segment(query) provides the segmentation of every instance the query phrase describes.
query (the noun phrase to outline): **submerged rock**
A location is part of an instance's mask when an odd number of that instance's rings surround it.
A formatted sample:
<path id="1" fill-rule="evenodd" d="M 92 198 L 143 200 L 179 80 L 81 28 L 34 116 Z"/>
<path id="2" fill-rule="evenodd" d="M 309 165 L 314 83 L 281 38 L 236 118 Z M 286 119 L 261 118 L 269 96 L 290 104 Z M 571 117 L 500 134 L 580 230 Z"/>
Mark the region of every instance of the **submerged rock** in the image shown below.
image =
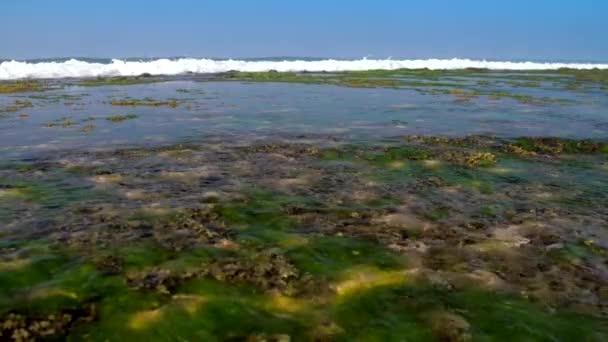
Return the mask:
<path id="1" fill-rule="evenodd" d="M 154 228 L 154 237 L 162 246 L 170 250 L 179 251 L 201 245 L 222 245 L 232 234 L 230 229 L 220 220 L 218 216 L 213 210 L 211 206 L 187 209 L 175 216 Z"/>
<path id="2" fill-rule="evenodd" d="M 93 304 L 83 306 L 80 310 L 70 310 L 56 314 L 44 315 L 26 315 L 14 313 L 10 313 L 4 317 L 0 317 L 0 340 L 29 341 L 53 339 L 53 340 L 65 335 L 72 326 L 79 323 L 91 322 L 97 317 L 96 306 Z"/>
<path id="3" fill-rule="evenodd" d="M 306 276 L 302 276 L 295 266 L 290 263 L 285 256 L 274 250 L 266 250 L 249 259 L 234 259 L 224 260 L 212 263 L 203 273 L 215 279 L 233 283 L 244 282 L 251 283 L 266 291 L 276 291 L 287 294 L 294 294 L 298 292 L 298 286 L 310 279 Z"/>
<path id="4" fill-rule="evenodd" d="M 461 316 L 451 312 L 445 311 L 440 311 L 429 314 L 429 323 L 433 332 L 437 336 L 440 341 L 453 342 L 463 342 L 472 340 L 472 336 L 470 332 L 470 324 Z"/>
<path id="5" fill-rule="evenodd" d="M 455 164 L 463 166 L 475 168 L 478 167 L 484 167 L 491 166 L 497 163 L 497 157 L 493 154 L 489 152 L 477 152 L 455 151 L 450 151 L 441 153 L 441 158 Z"/>

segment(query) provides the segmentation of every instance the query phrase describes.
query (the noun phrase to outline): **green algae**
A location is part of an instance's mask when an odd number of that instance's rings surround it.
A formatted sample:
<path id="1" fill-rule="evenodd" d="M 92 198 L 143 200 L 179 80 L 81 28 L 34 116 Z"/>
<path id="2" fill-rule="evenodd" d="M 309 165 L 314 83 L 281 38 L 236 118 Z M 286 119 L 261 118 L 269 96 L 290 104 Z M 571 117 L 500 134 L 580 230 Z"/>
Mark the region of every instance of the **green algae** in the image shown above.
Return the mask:
<path id="1" fill-rule="evenodd" d="M 82 127 L 81 130 L 84 133 L 89 133 L 93 131 L 96 127 L 95 125 L 86 125 Z"/>
<path id="2" fill-rule="evenodd" d="M 21 247 L 22 251 L 19 256 L 1 260 L 3 266 L 0 270 L 0 285 L 2 296 L 0 300 L 0 314 L 5 314 L 9 311 L 15 311 L 23 313 L 34 312 L 38 314 L 50 314 L 66 309 L 72 309 L 90 301 L 99 294 L 99 286 L 103 286 L 100 275 L 92 265 L 84 263 L 78 256 L 66 250 L 51 246 L 48 242 L 40 241 L 27 243 Z"/>
<path id="3" fill-rule="evenodd" d="M 74 203 L 87 199 L 107 200 L 108 196 L 103 192 L 93 189 L 92 185 L 86 180 L 76 177 L 60 167 L 50 167 L 46 165 L 26 164 L 15 164 L 6 169 L 18 172 L 10 177 L 0 178 L 0 201 L 3 205 L 0 211 L 0 219 L 10 223 L 10 219 L 19 215 L 21 205 L 26 205 L 31 211 L 43 210 L 37 214 L 43 215 L 43 211 L 52 211 L 60 208 L 64 208 Z M 29 179 L 30 174 L 37 172 L 41 174 L 36 180 Z"/>
<path id="4" fill-rule="evenodd" d="M 493 100 L 512 99 L 521 103 L 530 105 L 571 104 L 573 100 L 562 98 L 543 97 L 495 90 L 488 87 L 490 83 L 485 83 L 473 85 L 467 83 L 467 78 L 489 77 L 509 83 L 515 88 L 535 88 L 540 86 L 540 81 L 554 80 L 565 75 L 538 75 L 533 72 L 513 75 L 507 72 L 491 72 L 487 70 L 473 69 L 448 71 L 448 70 L 404 70 L 380 70 L 325 73 L 302 73 L 269 71 L 271 72 L 232 72 L 215 76 L 203 82 L 214 81 L 265 82 L 331 85 L 354 88 L 386 88 L 415 90 L 422 94 L 439 95 L 450 95 L 455 97 L 455 101 L 461 103 L 467 103 L 476 98 L 483 96 Z"/>
<path id="5" fill-rule="evenodd" d="M 33 107 L 33 105 L 30 101 L 26 101 L 16 100 L 13 104 L 6 107 L 0 107 L 0 113 L 11 113 L 23 110 L 29 108 Z"/>
<path id="6" fill-rule="evenodd" d="M 8 94 L 28 92 L 34 92 L 43 91 L 45 88 L 40 82 L 31 80 L 23 80 L 25 81 L 0 82 L 0 94 Z"/>
<path id="7" fill-rule="evenodd" d="M 30 95 L 26 98 L 34 100 L 41 100 L 50 103 L 57 103 L 64 102 L 68 103 L 82 100 L 91 94 L 83 93 L 81 94 L 38 94 Z"/>
<path id="8" fill-rule="evenodd" d="M 206 280 L 198 280 L 187 285 L 181 290 L 181 294 L 168 301 L 151 295 L 133 294 L 126 293 L 110 300 L 102 302 L 100 306 L 100 320 L 98 324 L 82 327 L 74 333 L 74 337 L 85 336 L 90 340 L 125 339 L 161 340 L 175 338 L 187 340 L 198 339 L 210 341 L 241 340 L 251 338 L 256 334 L 301 336 L 305 335 L 304 324 L 294 318 L 274 312 L 267 305 L 264 296 L 251 290 L 251 288 L 227 286 L 221 282 Z"/>
<path id="9" fill-rule="evenodd" d="M 89 79 L 78 82 L 75 84 L 77 85 L 85 87 L 112 86 L 120 86 L 140 84 L 144 84 L 157 82 L 161 82 L 162 80 L 156 78 L 146 77 L 141 76 L 139 77 L 111 77 L 107 78 L 101 77 L 94 79 Z"/>
<path id="10" fill-rule="evenodd" d="M 283 230 L 291 226 L 291 222 L 285 214 L 285 210 L 288 206 L 301 204 L 306 205 L 315 205 L 315 202 L 307 198 L 278 193 L 258 188 L 245 190 L 245 199 L 226 203 L 221 203 L 215 210 L 220 217 L 230 224 L 239 225 L 246 227 L 250 225 L 263 225 L 278 230 Z"/>
<path id="11" fill-rule="evenodd" d="M 178 100 L 171 100 L 163 101 L 146 98 L 147 99 L 132 99 L 128 98 L 130 99 L 113 100 L 109 103 L 113 106 L 123 106 L 134 107 L 138 106 L 157 107 L 162 107 L 164 106 L 172 108 L 176 108 L 178 105 Z"/>
<path id="12" fill-rule="evenodd" d="M 608 144 L 601 142 L 586 140 L 578 140 L 559 138 L 537 138 L 523 137 L 517 139 L 514 143 L 514 145 L 526 151 L 530 152 L 552 154 L 559 154 L 596 153 L 608 153 Z"/>
<path id="13" fill-rule="evenodd" d="M 290 83 L 315 84 L 321 84 L 334 85 L 353 88 L 398 88 L 401 84 L 400 80 L 366 77 L 359 77 L 355 74 L 312 74 L 306 73 L 280 72 L 241 72 L 237 73 L 232 73 L 222 76 L 216 80 L 251 82 L 267 82 Z"/>
<path id="14" fill-rule="evenodd" d="M 386 340 L 406 338 L 432 340 L 466 337 L 483 340 L 510 338 L 517 340 L 569 340 L 578 328 L 584 329 L 581 339 L 603 340 L 606 334 L 604 322 L 597 318 L 567 313 L 560 309 L 546 310 L 544 303 L 532 303 L 520 297 L 461 286 L 447 290 L 424 284 L 411 284 L 415 272 L 406 256 L 370 238 L 358 238 L 329 229 L 324 234 L 320 228 L 299 222 L 299 215 L 312 214 L 331 220 L 354 218 L 355 226 L 366 222 L 359 217 L 376 210 L 383 214 L 402 204 L 399 200 L 334 201 L 332 197 L 300 195 L 257 187 L 244 187 L 235 198 L 216 197 L 210 204 L 206 197 L 196 197 L 211 207 L 209 215 L 191 216 L 208 229 L 221 221 L 233 233 L 225 236 L 231 243 L 226 245 L 200 246 L 176 250 L 157 242 L 158 233 L 183 223 L 177 214 L 146 219 L 135 214 L 128 219 L 144 222 L 122 228 L 142 235 L 133 240 L 110 243 L 109 248 L 77 248 L 79 256 L 38 247 L 39 255 L 25 253 L 21 258 L 35 265 L 21 277 L 16 273 L 6 273 L 15 283 L 8 287 L 7 301 L 0 301 L 5 313 L 30 307 L 29 312 L 61 312 L 93 302 L 97 308 L 96 321 L 76 323 L 63 337 L 74 340 L 140 339 L 163 340 L 174 338 L 215 340 L 274 339 L 290 337 L 295 340 Z M 325 150 L 305 156 L 318 161 L 314 168 L 346 164 L 355 168 L 357 177 L 374 177 L 400 192 L 400 184 L 413 185 L 420 202 L 441 194 L 443 186 L 454 186 L 452 192 L 469 195 L 470 190 L 477 195 L 501 194 L 514 185 L 558 182 L 542 179 L 558 171 L 560 184 L 570 185 L 569 172 L 582 172 L 576 165 L 553 164 L 502 154 L 499 147 L 492 151 L 498 156 L 495 164 L 472 168 L 442 160 L 442 151 L 450 142 L 435 145 L 353 146 Z M 288 271 L 311 276 L 309 292 L 293 293 L 267 285 L 278 272 L 273 257 L 255 258 L 270 250 Z M 484 201 L 472 208 L 471 213 L 486 219 L 499 219 L 510 206 L 497 199 L 482 197 Z M 575 245 L 571 263 L 580 264 L 606 253 L 601 245 L 584 241 Z M 432 222 L 450 219 L 453 209 L 438 207 L 421 207 L 417 215 Z M 110 172 L 104 167 L 70 167 L 60 173 L 77 178 Z M 37 301 L 11 302 L 13 295 L 41 289 L 57 294 Z M 173 285 L 161 292 L 152 286 L 135 287 L 131 280 L 154 282 L 168 271 Z M 25 163 L 2 166 L 3 172 L 30 173 L 48 169 Z M 585 169 L 592 176 L 576 189 L 590 188 L 601 170 Z M 19 244 L 4 240 L 0 248 L 21 248 Z M 315 286 L 330 282 L 334 291 L 321 291 Z M 205 272 L 211 266 L 222 269 L 219 277 Z M 260 271 L 253 264 L 269 272 L 268 282 L 263 282 Z M 480 145 L 466 145 L 467 152 L 484 150 Z M 455 266 L 447 270 L 466 272 L 467 268 Z M 420 238 L 410 234 L 402 239 L 411 241 Z M 153 157 L 160 151 L 153 150 L 142 154 Z M 143 153 L 133 150 L 119 156 Z M 554 200 L 538 200 L 541 206 Z M 590 192 L 581 196 L 598 198 Z M 257 274 L 254 278 L 242 274 Z"/>
<path id="15" fill-rule="evenodd" d="M 314 236 L 308 238 L 306 243 L 299 247 L 288 250 L 287 255 L 300 270 L 329 279 L 339 279 L 342 275 L 344 271 L 354 267 L 363 266 L 374 266 L 381 270 L 402 269 L 407 261 L 404 258 L 370 242 L 345 237 L 333 236 Z"/>
<path id="16" fill-rule="evenodd" d="M 125 115 L 113 115 L 106 118 L 107 121 L 114 123 L 118 123 L 123 122 L 128 120 L 132 120 L 138 118 L 138 115 L 134 114 L 129 114 Z"/>
<path id="17" fill-rule="evenodd" d="M 0 200 L 9 200 L 14 199 L 37 202 L 44 200 L 48 197 L 48 187 L 43 183 L 20 181 L 14 181 L 6 179 L 0 179 Z M 25 172 L 25 169 L 20 169 Z"/>

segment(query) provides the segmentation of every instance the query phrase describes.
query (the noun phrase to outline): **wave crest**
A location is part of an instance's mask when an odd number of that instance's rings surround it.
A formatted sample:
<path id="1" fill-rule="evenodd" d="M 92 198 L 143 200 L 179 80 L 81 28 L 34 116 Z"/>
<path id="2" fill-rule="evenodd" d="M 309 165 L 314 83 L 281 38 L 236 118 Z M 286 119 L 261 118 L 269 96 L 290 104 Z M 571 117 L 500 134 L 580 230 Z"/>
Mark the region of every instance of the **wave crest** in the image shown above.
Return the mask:
<path id="1" fill-rule="evenodd" d="M 35 62 L 7 61 L 0 63 L 0 80 L 33 79 L 83 77 L 136 76 L 144 74 L 157 75 L 175 75 L 189 73 L 215 73 L 231 71 L 260 72 L 274 70 L 281 72 L 296 72 L 301 71 L 322 72 L 377 70 L 416 69 L 452 70 L 456 69 L 477 68 L 496 70 L 554 70 L 562 68 L 581 69 L 608 69 L 608 64 L 580 63 L 553 63 L 531 62 L 489 61 L 482 60 L 460 59 L 393 60 L 389 59 L 382 59 L 338 60 L 332 59 L 312 61 L 308 60 L 262 61 L 200 59 L 183 58 L 179 59 L 161 59 L 150 61 L 126 61 L 115 59 L 108 64 L 87 62 L 74 59 L 61 62 Z"/>

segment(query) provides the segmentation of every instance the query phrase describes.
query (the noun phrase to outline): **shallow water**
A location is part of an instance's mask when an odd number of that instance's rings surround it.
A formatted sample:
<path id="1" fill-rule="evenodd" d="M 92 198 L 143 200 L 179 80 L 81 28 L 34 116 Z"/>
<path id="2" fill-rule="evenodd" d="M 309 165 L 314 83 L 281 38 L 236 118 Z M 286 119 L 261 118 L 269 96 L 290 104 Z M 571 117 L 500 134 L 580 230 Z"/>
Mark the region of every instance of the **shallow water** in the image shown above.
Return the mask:
<path id="1" fill-rule="evenodd" d="M 423 82 L 457 82 L 463 87 L 401 84 L 397 89 L 343 87 L 319 84 L 228 82 L 173 79 L 166 82 L 117 86 L 83 87 L 60 80 L 60 89 L 0 96 L 0 213 L 0 334 L 79 340 L 337 341 L 366 340 L 574 340 L 604 341 L 608 335 L 608 149 L 607 95 L 596 83 L 586 83 L 568 91 L 563 77 L 523 86 L 535 74 L 500 74 L 465 76 L 448 75 Z"/>
<path id="2" fill-rule="evenodd" d="M 608 136 L 608 120 L 605 115 L 608 103 L 605 91 L 590 89 L 574 92 L 556 86 L 515 87 L 499 82 L 486 87 L 483 91 L 513 93 L 541 99 L 554 99 L 562 102 L 521 103 L 511 98 L 492 99 L 488 96 L 479 96 L 462 101 L 450 94 L 429 94 L 427 88 L 443 90 L 445 87 L 434 87 L 394 89 L 355 89 L 335 86 L 268 83 L 171 81 L 167 82 L 124 86 L 84 87 L 72 86 L 40 93 L 0 96 L 0 108 L 9 106 L 16 101 L 30 101 L 34 107 L 21 109 L 14 113 L 7 113 L 0 117 L 0 147 L 2 155 L 16 155 L 70 148 L 93 148 L 175 142 L 221 135 L 264 137 L 263 136 L 317 133 L 338 135 L 358 140 L 371 140 L 410 134 L 461 136 L 474 134 L 504 137 L 531 136 L 549 136 L 579 138 L 602 138 Z M 111 106 L 110 101 L 125 98 L 162 100 L 175 99 L 180 104 L 176 107 Z M 107 116 L 137 114 L 137 119 L 117 123 L 107 122 Z M 51 122 L 71 121 L 68 127 L 45 127 Z M 95 125 L 94 129 L 86 133 L 81 131 L 84 125 Z M 476 78 L 459 77 L 464 80 L 477 82 Z M 492 77 L 484 77 L 486 81 L 493 81 Z M 24 118 L 17 114 L 28 114 Z"/>

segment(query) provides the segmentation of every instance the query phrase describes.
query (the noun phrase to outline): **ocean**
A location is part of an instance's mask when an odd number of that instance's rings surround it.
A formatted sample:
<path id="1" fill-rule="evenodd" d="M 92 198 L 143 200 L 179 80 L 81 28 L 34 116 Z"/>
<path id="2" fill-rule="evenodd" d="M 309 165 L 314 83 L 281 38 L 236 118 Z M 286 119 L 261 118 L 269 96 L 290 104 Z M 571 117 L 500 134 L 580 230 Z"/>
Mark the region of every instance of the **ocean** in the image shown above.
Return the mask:
<path id="1" fill-rule="evenodd" d="M 67 58 L 24 60 L 5 60 L 0 62 L 0 80 L 98 77 L 152 75 L 177 75 L 191 73 L 200 74 L 232 71 L 253 72 L 274 71 L 285 72 L 329 72 L 379 70 L 414 69 L 451 70 L 473 68 L 496 70 L 555 70 L 563 68 L 574 69 L 608 69 L 608 63 L 570 61 L 507 61 L 462 59 L 458 58 L 444 59 L 328 59 L 305 57 L 280 57 L 247 59 L 193 58 L 178 57 L 176 58 L 127 58 L 121 59 L 99 58 Z"/>

